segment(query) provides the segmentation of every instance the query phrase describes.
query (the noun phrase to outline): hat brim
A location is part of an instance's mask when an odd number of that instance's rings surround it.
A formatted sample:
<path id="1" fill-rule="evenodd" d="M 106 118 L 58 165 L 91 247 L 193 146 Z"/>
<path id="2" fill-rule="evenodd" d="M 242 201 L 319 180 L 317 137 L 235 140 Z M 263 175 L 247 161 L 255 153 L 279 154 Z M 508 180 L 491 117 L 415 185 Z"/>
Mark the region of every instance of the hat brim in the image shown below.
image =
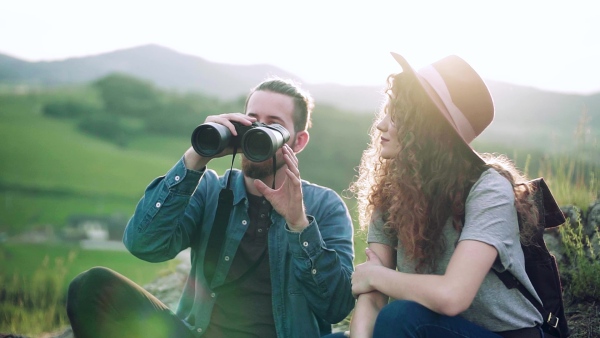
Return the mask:
<path id="1" fill-rule="evenodd" d="M 456 135 L 468 149 L 470 154 L 474 155 L 472 159 L 485 163 L 485 161 L 470 145 L 456 129 L 444 104 L 435 91 L 423 77 L 408 63 L 404 57 L 397 53 L 391 51 L 391 54 L 400 65 L 404 73 L 408 74 L 417 79 L 419 84 L 438 111 L 445 119 L 449 123 Z"/>

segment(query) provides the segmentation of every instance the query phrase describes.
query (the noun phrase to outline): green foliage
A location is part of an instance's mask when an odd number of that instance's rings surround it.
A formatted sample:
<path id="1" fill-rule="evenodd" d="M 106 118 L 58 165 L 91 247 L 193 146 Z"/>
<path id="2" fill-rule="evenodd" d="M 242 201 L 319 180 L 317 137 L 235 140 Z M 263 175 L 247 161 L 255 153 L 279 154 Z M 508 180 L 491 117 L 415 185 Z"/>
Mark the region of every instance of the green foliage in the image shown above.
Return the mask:
<path id="1" fill-rule="evenodd" d="M 43 113 L 45 116 L 57 118 L 71 118 L 69 119 L 79 118 L 83 116 L 97 114 L 99 110 L 97 107 L 80 102 L 68 100 L 66 101 L 61 101 L 51 102 L 45 105 L 43 109 Z"/>
<path id="2" fill-rule="evenodd" d="M 110 114 L 116 116 L 143 117 L 147 115 L 160 110 L 161 102 L 160 91 L 154 88 L 151 83 L 123 74 L 111 74 L 94 82 L 93 86 L 99 90 L 100 96 L 103 101 L 105 110 Z"/>
<path id="3" fill-rule="evenodd" d="M 74 120 L 81 131 L 123 147 L 127 146 L 137 138 L 144 133 L 175 136 L 190 135 L 194 127 L 203 122 L 208 115 L 242 110 L 244 101 L 236 100 L 229 102 L 223 102 L 215 98 L 196 93 L 188 94 L 171 93 L 157 89 L 151 83 L 123 74 L 111 74 L 94 82 L 89 88 L 94 91 L 99 99 L 99 103 L 91 104 L 83 100 L 59 98 L 46 104 L 43 109 L 43 114 L 49 117 L 70 119 Z"/>
<path id="4" fill-rule="evenodd" d="M 565 267 L 561 267 L 561 272 L 568 281 L 567 288 L 568 292 L 576 299 L 591 300 L 600 300 L 600 253 L 594 251 L 594 247 L 591 242 L 589 237 L 584 232 L 579 213 L 577 215 L 576 224 L 570 224 L 569 221 L 559 229 L 566 256 L 569 262 L 569 266 Z M 600 235 L 597 228 L 595 231 L 598 242 L 596 245 L 600 245 Z"/>
<path id="5" fill-rule="evenodd" d="M 78 125 L 81 130 L 88 133 L 105 139 L 109 141 L 112 140 L 117 144 L 123 146 L 127 143 L 126 137 L 127 137 L 126 133 L 119 129 L 119 121 L 113 117 L 105 115 L 94 115 L 84 118 Z"/>

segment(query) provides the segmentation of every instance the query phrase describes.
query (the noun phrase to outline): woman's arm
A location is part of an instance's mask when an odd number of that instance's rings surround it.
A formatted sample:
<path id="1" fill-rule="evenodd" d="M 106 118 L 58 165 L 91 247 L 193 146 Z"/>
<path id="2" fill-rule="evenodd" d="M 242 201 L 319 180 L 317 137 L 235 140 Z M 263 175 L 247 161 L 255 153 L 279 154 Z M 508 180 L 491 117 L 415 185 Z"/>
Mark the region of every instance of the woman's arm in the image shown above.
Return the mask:
<path id="1" fill-rule="evenodd" d="M 364 293 L 358 296 L 356 305 L 353 314 L 350 326 L 351 337 L 355 338 L 366 337 L 372 337 L 374 324 L 377 316 L 379 312 L 388 302 L 389 297 L 383 293 L 377 291 L 373 291 L 368 293 Z M 376 264 L 387 269 L 395 270 L 396 264 L 395 250 L 387 245 L 376 243 L 371 243 L 366 251 L 367 255 L 367 264 Z"/>
<path id="2" fill-rule="evenodd" d="M 450 316 L 458 315 L 470 306 L 486 275 L 490 270 L 498 254 L 494 247 L 479 241 L 471 240 L 464 240 L 459 242 L 446 270 L 444 275 L 427 275 L 403 273 L 376 265 L 366 264 L 357 266 L 353 278 L 353 292 L 363 294 L 376 290 L 392 298 L 414 301 L 438 313 Z"/>

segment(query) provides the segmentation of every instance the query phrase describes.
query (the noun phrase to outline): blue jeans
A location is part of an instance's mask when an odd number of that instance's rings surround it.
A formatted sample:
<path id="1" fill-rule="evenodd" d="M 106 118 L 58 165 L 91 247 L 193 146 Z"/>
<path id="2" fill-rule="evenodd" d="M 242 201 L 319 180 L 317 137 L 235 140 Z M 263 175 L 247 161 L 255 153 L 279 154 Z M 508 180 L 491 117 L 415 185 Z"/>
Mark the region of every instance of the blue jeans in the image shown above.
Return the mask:
<path id="1" fill-rule="evenodd" d="M 384 307 L 377 317 L 375 324 L 373 335 L 374 338 L 399 337 L 423 338 L 454 337 L 466 338 L 470 337 L 477 338 L 501 338 L 503 337 L 469 321 L 459 316 L 451 317 L 436 313 L 413 301 L 399 300 L 392 302 Z M 327 338 L 339 338 L 344 337 L 343 332 L 325 336 Z M 542 337 L 541 332 L 539 337 Z"/>
<path id="2" fill-rule="evenodd" d="M 459 316 L 450 317 L 436 313 L 417 303 L 412 301 L 399 300 L 390 303 L 383 308 L 377 317 L 373 337 L 455 337 L 500 338 L 502 337 Z"/>

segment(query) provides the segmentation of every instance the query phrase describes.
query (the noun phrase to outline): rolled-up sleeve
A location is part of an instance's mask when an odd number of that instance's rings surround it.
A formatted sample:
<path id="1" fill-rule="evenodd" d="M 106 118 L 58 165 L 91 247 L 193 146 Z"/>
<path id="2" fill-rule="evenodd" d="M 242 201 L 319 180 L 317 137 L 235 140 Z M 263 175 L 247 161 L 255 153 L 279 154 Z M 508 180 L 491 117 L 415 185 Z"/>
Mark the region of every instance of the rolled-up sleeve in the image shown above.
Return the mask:
<path id="1" fill-rule="evenodd" d="M 346 206 L 338 195 L 332 191 L 327 190 L 325 196 L 320 196 L 316 203 L 320 203 L 319 212 L 313 216 L 309 215 L 309 226 L 299 233 L 287 231 L 289 247 L 291 253 L 295 276 L 298 280 L 309 305 L 316 315 L 331 323 L 336 323 L 344 319 L 350 312 L 354 306 L 355 301 L 351 292 L 351 276 L 353 269 L 354 250 L 353 245 L 353 228 L 351 218 Z"/>
<path id="2" fill-rule="evenodd" d="M 128 250 L 138 258 L 152 262 L 160 262 L 174 258 L 178 253 L 189 246 L 191 236 L 197 227 L 196 221 L 200 219 L 201 209 L 190 204 L 191 196 L 198 187 L 198 183 L 204 172 L 200 172 L 186 169 L 182 158 L 166 174 L 155 179 L 149 184 L 137 205 L 134 213 L 127 225 L 124 233 L 123 242 Z"/>

